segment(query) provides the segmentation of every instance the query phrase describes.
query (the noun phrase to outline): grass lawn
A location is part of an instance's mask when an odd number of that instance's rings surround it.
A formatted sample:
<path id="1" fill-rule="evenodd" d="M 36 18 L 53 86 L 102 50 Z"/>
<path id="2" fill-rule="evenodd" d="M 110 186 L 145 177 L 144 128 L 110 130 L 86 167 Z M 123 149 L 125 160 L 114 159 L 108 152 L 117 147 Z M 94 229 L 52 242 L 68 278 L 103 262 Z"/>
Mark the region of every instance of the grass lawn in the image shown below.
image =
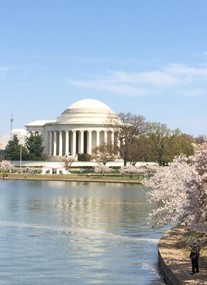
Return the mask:
<path id="1" fill-rule="evenodd" d="M 66 175 L 55 174 L 51 175 L 47 174 L 48 175 L 38 174 L 30 174 L 24 173 L 26 174 L 12 173 L 8 173 L 6 178 L 6 175 L 2 173 L 0 176 L 0 179 L 10 180 L 14 179 L 15 180 L 43 180 L 48 181 L 46 180 L 61 181 L 80 181 L 101 182 L 110 182 L 131 183 L 136 183 L 140 184 L 141 183 L 141 179 L 137 175 L 131 176 L 125 176 L 114 174 L 115 175 L 110 174 L 110 175 L 105 174 L 105 175 L 95 173 L 85 174 L 81 174 L 73 173 Z"/>

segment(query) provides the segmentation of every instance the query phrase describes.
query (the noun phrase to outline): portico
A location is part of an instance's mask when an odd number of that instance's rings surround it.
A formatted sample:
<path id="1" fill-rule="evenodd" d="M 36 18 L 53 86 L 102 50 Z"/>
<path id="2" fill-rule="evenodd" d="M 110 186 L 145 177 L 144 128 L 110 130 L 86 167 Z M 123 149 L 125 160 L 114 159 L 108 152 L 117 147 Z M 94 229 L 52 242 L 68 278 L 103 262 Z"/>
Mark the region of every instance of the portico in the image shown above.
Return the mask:
<path id="1" fill-rule="evenodd" d="M 115 131 L 110 131 L 102 130 L 104 131 L 88 130 L 66 130 L 55 130 L 47 131 L 46 138 L 47 136 L 47 144 L 46 142 L 47 149 L 46 153 L 50 156 L 64 156 L 70 154 L 74 156 L 78 153 L 86 153 L 91 154 L 93 148 L 102 144 L 114 144 L 115 140 Z"/>
<path id="2" fill-rule="evenodd" d="M 117 137 L 117 126 L 120 125 L 120 120 L 108 106 L 97 100 L 87 99 L 85 100 L 80 100 L 73 104 L 58 117 L 56 121 L 36 121 L 26 125 L 27 131 L 29 133 L 37 133 L 42 135 L 44 140 L 45 155 L 52 157 L 64 156 L 69 155 L 75 156 L 78 154 L 92 154 L 92 150 L 97 146 L 104 144 L 109 144 L 116 145 L 119 143 Z"/>

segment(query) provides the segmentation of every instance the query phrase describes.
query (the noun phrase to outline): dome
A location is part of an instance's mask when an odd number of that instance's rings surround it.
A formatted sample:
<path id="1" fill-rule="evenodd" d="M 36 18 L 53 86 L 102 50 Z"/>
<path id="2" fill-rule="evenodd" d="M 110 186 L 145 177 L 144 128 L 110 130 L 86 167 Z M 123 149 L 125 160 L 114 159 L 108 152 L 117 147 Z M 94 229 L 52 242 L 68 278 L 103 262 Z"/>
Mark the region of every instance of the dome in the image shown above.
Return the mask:
<path id="1" fill-rule="evenodd" d="M 82 125 L 103 125 L 116 124 L 120 121 L 118 117 L 116 115 L 107 105 L 102 102 L 98 100 L 92 99 L 83 99 L 85 100 L 80 100 L 74 103 L 67 108 L 57 119 L 57 123 L 60 124 Z"/>
<path id="2" fill-rule="evenodd" d="M 80 100 L 69 106 L 68 109 L 97 109 L 108 110 L 112 111 L 111 110 L 107 105 L 100 101 L 95 99 L 83 99 L 85 100 Z"/>

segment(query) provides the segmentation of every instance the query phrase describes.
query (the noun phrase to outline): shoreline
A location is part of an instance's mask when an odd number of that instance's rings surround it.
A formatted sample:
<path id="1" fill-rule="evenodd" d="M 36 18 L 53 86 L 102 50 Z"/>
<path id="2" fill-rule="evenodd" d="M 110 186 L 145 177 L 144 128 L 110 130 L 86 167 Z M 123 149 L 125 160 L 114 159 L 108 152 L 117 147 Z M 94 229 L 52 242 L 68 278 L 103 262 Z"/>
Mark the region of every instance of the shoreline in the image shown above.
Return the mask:
<path id="1" fill-rule="evenodd" d="M 158 245 L 158 261 L 160 274 L 163 280 L 169 285 L 207 285 L 207 276 L 205 272 L 206 263 L 202 267 L 202 263 L 205 261 L 200 260 L 200 270 L 199 274 L 191 275 L 191 263 L 188 255 L 184 249 L 177 246 L 178 242 L 183 237 L 184 233 L 184 229 L 181 227 L 175 227 L 166 232 L 160 239 Z M 135 180 L 129 178 L 113 179 L 107 178 L 102 176 L 98 178 L 97 177 L 79 176 L 64 177 L 64 175 L 49 176 L 43 175 L 8 174 L 8 177 L 4 177 L 0 176 L 0 180 L 7 181 L 7 180 L 26 181 L 54 181 L 61 182 L 100 183 L 118 183 L 127 184 L 142 185 L 141 181 Z"/>
<path id="2" fill-rule="evenodd" d="M 102 177 L 100 178 L 89 176 L 91 177 L 85 176 L 78 176 L 64 177 L 64 175 L 54 176 L 38 175 L 16 174 L 14 175 L 9 173 L 7 177 L 4 177 L 0 176 L 0 180 L 10 180 L 37 181 L 54 181 L 73 182 L 87 182 L 106 183 L 114 183 L 133 184 L 142 185 L 141 181 L 137 180 L 121 178 L 122 179 L 115 179 L 117 178 L 111 179 L 106 177 Z"/>
<path id="3" fill-rule="evenodd" d="M 161 238 L 158 244 L 158 259 L 159 267 L 161 275 L 166 283 L 166 284 L 171 285 L 184 285 L 182 284 L 189 285 L 207 285 L 207 277 L 205 269 L 206 267 L 206 261 L 205 257 L 201 255 L 199 260 L 200 266 L 200 272 L 191 276 L 191 262 L 189 257 L 189 253 L 185 247 L 178 246 L 179 242 L 187 231 L 182 227 L 175 227 L 165 233 Z"/>

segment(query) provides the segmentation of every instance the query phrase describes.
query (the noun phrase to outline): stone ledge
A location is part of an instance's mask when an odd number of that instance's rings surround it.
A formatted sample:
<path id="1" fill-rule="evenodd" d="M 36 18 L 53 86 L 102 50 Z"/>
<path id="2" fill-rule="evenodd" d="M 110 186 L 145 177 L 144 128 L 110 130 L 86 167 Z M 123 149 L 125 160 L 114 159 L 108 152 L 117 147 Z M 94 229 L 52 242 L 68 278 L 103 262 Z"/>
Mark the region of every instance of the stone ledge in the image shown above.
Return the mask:
<path id="1" fill-rule="evenodd" d="M 200 271 L 198 274 L 192 275 L 190 274 L 191 270 L 191 262 L 188 253 L 183 248 L 178 248 L 177 243 L 183 236 L 185 232 L 184 228 L 180 227 L 172 229 L 165 234 L 163 236 L 160 240 L 158 246 L 158 258 L 160 270 L 162 275 L 164 279 L 168 285 L 184 285 L 182 284 L 189 285 L 207 285 L 206 265 L 205 263 L 203 267 L 201 261 Z"/>

